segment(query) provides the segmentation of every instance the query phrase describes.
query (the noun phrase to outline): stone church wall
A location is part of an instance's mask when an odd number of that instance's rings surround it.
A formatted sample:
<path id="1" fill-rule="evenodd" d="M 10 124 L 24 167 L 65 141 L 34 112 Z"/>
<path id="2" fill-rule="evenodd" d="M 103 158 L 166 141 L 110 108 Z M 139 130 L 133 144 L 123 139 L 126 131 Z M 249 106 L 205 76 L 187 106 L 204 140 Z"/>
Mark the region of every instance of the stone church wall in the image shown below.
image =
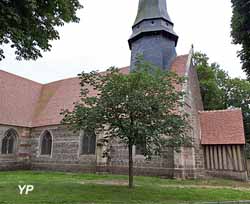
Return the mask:
<path id="1" fill-rule="evenodd" d="M 23 168 L 38 170 L 58 170 L 62 171 L 101 172 L 106 172 L 123 174 L 128 172 L 128 151 L 125 145 L 118 142 L 117 140 L 113 141 L 111 150 L 110 160 L 107 161 L 102 158 L 102 147 L 97 146 L 95 155 L 80 155 L 81 143 L 81 136 L 79 132 L 75 133 L 69 130 L 64 126 L 58 125 L 56 126 L 39 127 L 30 129 L 26 128 L 15 128 L 19 136 L 16 155 L 0 156 L 1 164 L 0 169 Z M 191 67 L 188 72 L 189 78 L 186 88 L 187 94 L 185 100 L 185 111 L 190 114 L 190 119 L 193 129 L 190 133 L 194 139 L 194 147 L 183 147 L 181 153 L 175 153 L 172 149 L 166 150 L 164 154 L 160 156 L 155 156 L 148 162 L 143 155 L 137 155 L 134 146 L 134 164 L 135 174 L 140 175 L 154 175 L 167 177 L 186 178 L 195 178 L 201 175 L 203 168 L 204 170 L 203 151 L 200 142 L 200 129 L 198 117 L 198 111 L 203 109 L 199 89 L 197 75 L 193 67 Z M 49 131 L 52 137 L 52 155 L 41 155 L 41 137 L 46 130 Z M 9 127 L 5 126 L 0 126 L 0 137 L 2 138 Z"/>
<path id="2" fill-rule="evenodd" d="M 33 128 L 31 132 L 31 161 L 32 165 L 31 168 L 37 170 L 50 170 L 71 171 L 92 172 L 96 172 L 96 155 L 81 155 L 79 150 L 81 145 L 80 138 L 80 132 L 74 133 L 68 130 L 65 126 L 60 125 L 58 126 L 53 126 Z M 41 135 L 46 129 L 51 133 L 52 137 L 52 155 L 40 155 L 41 147 Z"/>
<path id="3" fill-rule="evenodd" d="M 29 133 L 29 129 L 27 128 L 11 126 L 4 125 L 0 125 L 0 170 L 10 170 L 25 169 L 29 169 L 30 167 L 30 154 Z M 3 139 L 5 136 L 6 132 L 11 129 L 16 130 L 17 136 L 15 144 L 14 153 L 12 154 L 2 154 L 2 143 Z"/>
<path id="4" fill-rule="evenodd" d="M 192 108 L 193 126 L 195 131 L 194 134 L 194 138 L 195 158 L 195 167 L 197 172 L 197 176 L 199 177 L 202 176 L 202 172 L 204 168 L 204 161 L 203 148 L 201 144 L 201 128 L 199 118 L 199 111 L 202 111 L 203 109 L 203 105 L 200 91 L 200 87 L 196 70 L 194 67 L 191 67 L 190 70 L 190 76 L 189 74 L 190 80 L 190 84 L 192 95 Z"/>
<path id="5" fill-rule="evenodd" d="M 173 177 L 173 169 L 174 165 L 173 156 L 173 150 L 171 149 L 167 150 L 160 156 L 155 156 L 150 160 L 146 160 L 146 158 L 142 155 L 137 155 L 136 152 L 136 147 L 134 146 L 133 150 L 134 170 L 134 174 L 136 175 L 140 175 L 161 176 L 171 178 Z M 128 172 L 128 149 L 124 144 L 120 143 L 117 140 L 113 142 L 112 146 L 111 155 L 111 159 L 109 167 L 109 172 L 111 173 L 122 174 L 127 174 Z"/>
<path id="6" fill-rule="evenodd" d="M 183 147 L 181 153 L 175 153 L 174 157 L 175 163 L 175 171 L 174 178 L 194 178 L 203 177 L 205 172 L 204 171 L 204 163 L 203 148 L 200 142 L 201 140 L 201 129 L 199 121 L 199 114 L 198 116 L 199 111 L 203 110 L 203 106 L 200 91 L 199 83 L 197 73 L 191 62 L 190 55 L 189 60 L 190 66 L 187 73 L 188 79 L 184 90 L 186 94 L 185 98 L 185 102 L 184 111 L 189 114 L 189 118 L 191 126 L 190 135 L 193 139 L 193 143 L 192 147 Z"/>
<path id="7" fill-rule="evenodd" d="M 51 126 L 32 128 L 19 127 L 4 125 L 0 125 L 0 170 L 15 170 L 22 169 L 45 170 L 71 171 L 88 172 L 107 172 L 117 174 L 128 174 L 128 150 L 125 145 L 116 140 L 112 142 L 111 154 L 109 159 L 102 158 L 103 149 L 106 149 L 98 143 L 97 137 L 96 153 L 91 155 L 82 155 L 80 150 L 82 146 L 82 134 L 79 132 L 74 133 L 62 125 Z M 192 65 L 189 55 L 189 62 L 187 66 L 190 66 L 187 73 L 188 79 L 184 90 L 186 93 L 184 110 L 190 115 L 189 119 L 192 128 L 189 133 L 193 138 L 193 147 L 182 147 L 180 153 L 176 153 L 171 149 L 166 150 L 162 156 L 155 156 L 149 161 L 145 160 L 145 156 L 136 154 L 136 147 L 134 147 L 134 171 L 135 175 L 144 175 L 159 176 L 171 178 L 198 178 L 208 176 L 227 176 L 233 178 L 241 178 L 247 174 L 243 171 L 235 169 L 232 171 L 225 171 L 225 169 L 213 169 L 205 168 L 204 157 L 204 148 L 201 144 L 201 130 L 198 113 L 203 110 L 202 100 L 201 98 L 198 79 L 196 71 Z M 14 154 L 2 154 L 2 141 L 6 133 L 10 129 L 16 130 L 17 136 Z M 41 137 L 45 131 L 49 131 L 52 137 L 52 151 L 51 155 L 41 155 Z"/>
<path id="8" fill-rule="evenodd" d="M 193 147 L 182 147 L 180 153 L 175 152 L 171 150 L 166 151 L 166 153 L 160 157 L 155 157 L 150 161 L 145 161 L 145 158 L 141 155 L 136 155 L 134 150 L 134 160 L 135 174 L 146 175 L 151 175 L 164 176 L 173 178 L 196 178 L 205 176 L 204 165 L 204 161 L 203 148 L 200 143 L 201 137 L 200 133 L 201 131 L 198 112 L 204 109 L 203 107 L 197 73 L 191 62 L 191 56 L 190 54 L 188 65 L 188 73 L 187 71 L 188 78 L 187 82 L 184 87 L 184 91 L 186 92 L 185 101 L 184 111 L 190 115 L 189 120 L 192 127 L 189 134 L 193 139 Z M 111 163 L 111 171 L 115 173 L 127 172 L 128 164 L 128 151 L 124 145 L 117 142 L 113 146 L 112 156 Z"/>

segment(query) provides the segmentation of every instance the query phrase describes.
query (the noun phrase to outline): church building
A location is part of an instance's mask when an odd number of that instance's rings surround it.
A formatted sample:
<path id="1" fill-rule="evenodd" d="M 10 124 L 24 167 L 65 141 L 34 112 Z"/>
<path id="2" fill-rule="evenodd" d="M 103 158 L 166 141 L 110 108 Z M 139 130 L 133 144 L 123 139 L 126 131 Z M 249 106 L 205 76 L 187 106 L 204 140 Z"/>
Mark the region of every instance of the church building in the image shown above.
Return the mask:
<path id="1" fill-rule="evenodd" d="M 131 63 L 129 67 L 121 68 L 121 72 L 126 74 L 135 69 L 136 57 L 139 54 L 143 55 L 145 60 L 163 69 L 175 72 L 180 76 L 185 76 L 187 79 L 182 88 L 186 94 L 184 100 L 185 104 L 184 109 L 190 116 L 190 124 L 191 128 L 190 135 L 193 139 L 193 145 L 189 147 L 182 147 L 180 153 L 170 150 L 160 156 L 154 156 L 151 161 L 146 161 L 139 148 L 134 147 L 134 173 L 140 175 L 159 176 L 169 178 L 191 178 L 224 177 L 243 180 L 247 180 L 247 168 L 245 156 L 245 139 L 243 125 L 242 113 L 240 109 L 232 109 L 216 111 L 204 111 L 201 96 L 196 69 L 193 65 L 193 50 L 185 55 L 177 56 L 176 47 L 178 43 L 178 36 L 174 31 L 174 25 L 169 16 L 167 9 L 166 0 L 140 0 L 136 19 L 132 28 L 132 34 L 128 41 L 131 52 Z M 80 89 L 79 79 L 76 77 L 53 82 L 46 84 L 41 84 L 4 71 L 0 70 L 0 170 L 16 170 L 20 169 L 33 170 L 71 171 L 95 173 L 104 172 L 118 174 L 124 174 L 128 172 L 128 151 L 126 146 L 116 141 L 112 141 L 112 149 L 109 160 L 102 155 L 106 147 L 99 141 L 103 136 L 81 132 L 74 133 L 61 124 L 62 117 L 60 113 L 62 109 L 72 110 L 74 102 L 79 101 Z"/>

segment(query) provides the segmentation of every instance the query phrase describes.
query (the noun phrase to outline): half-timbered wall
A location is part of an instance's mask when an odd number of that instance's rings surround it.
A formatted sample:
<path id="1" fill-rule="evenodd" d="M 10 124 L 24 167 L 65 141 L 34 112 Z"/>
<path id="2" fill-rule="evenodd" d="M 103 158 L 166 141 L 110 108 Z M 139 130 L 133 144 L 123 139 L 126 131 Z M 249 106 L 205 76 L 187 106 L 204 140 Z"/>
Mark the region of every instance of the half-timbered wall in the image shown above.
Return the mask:
<path id="1" fill-rule="evenodd" d="M 244 156 L 244 146 L 242 145 L 207 145 L 204 147 L 205 161 L 205 165 L 206 169 L 226 170 L 241 171 L 245 170 L 246 166 Z"/>
<path id="2" fill-rule="evenodd" d="M 247 171 L 246 163 L 244 151 L 244 145 L 204 145 L 205 165 L 205 170 L 206 168 L 208 174 L 214 176 L 232 177 L 237 178 L 244 180 L 246 179 L 247 175 L 246 171 Z"/>

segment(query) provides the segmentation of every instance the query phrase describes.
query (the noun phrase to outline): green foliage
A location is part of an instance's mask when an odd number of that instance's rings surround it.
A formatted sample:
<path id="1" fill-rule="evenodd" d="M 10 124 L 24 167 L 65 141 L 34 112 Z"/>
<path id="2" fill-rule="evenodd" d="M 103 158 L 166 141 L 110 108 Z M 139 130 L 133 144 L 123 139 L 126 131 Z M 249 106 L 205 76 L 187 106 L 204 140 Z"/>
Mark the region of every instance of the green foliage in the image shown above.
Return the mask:
<path id="1" fill-rule="evenodd" d="M 132 162 L 132 149 L 133 145 L 140 145 L 145 146 L 144 155 L 149 159 L 154 155 L 160 154 L 165 148 L 170 147 L 178 150 L 180 146 L 190 144 L 191 140 L 186 134 L 188 126 L 187 119 L 187 115 L 182 112 L 181 108 L 183 104 L 183 93 L 177 90 L 175 86 L 180 86 L 184 80 L 173 73 L 162 71 L 156 67 L 139 59 L 136 70 L 127 75 L 120 73 L 118 69 L 111 67 L 105 75 L 94 71 L 89 74 L 83 73 L 79 75 L 81 82 L 81 102 L 75 104 L 75 109 L 71 112 L 66 110 L 62 113 L 64 116 L 62 123 L 68 125 L 74 130 L 94 130 L 98 133 L 105 133 L 104 140 L 106 142 L 118 137 L 120 141 L 128 146 L 130 159 Z M 89 94 L 91 89 L 100 94 L 94 96 Z"/>
<path id="2" fill-rule="evenodd" d="M 51 47 L 49 41 L 59 39 L 59 33 L 55 28 L 59 26 L 63 26 L 65 22 L 79 22 L 79 19 L 76 15 L 76 11 L 82 7 L 78 0 L 47 0 L 43 1 L 37 0 L 2 0 L 0 3 L 0 46 L 6 44 L 10 44 L 11 48 L 15 48 L 15 53 L 18 60 L 25 59 L 25 60 L 32 59 L 34 60 L 42 56 L 41 51 L 50 51 Z M 4 52 L 2 48 L 0 48 L 0 60 L 4 59 Z"/>
<path id="3" fill-rule="evenodd" d="M 248 159 L 249 161 L 250 157 L 250 144 L 248 143 L 247 142 L 245 149 L 245 153 L 246 159 Z"/>
<path id="4" fill-rule="evenodd" d="M 194 56 L 194 64 L 197 69 L 198 76 L 200 84 L 201 93 L 204 107 L 205 110 L 214 110 L 223 109 L 227 108 L 225 103 L 226 97 L 224 93 L 227 91 L 226 82 L 229 77 L 227 73 L 220 69 L 218 64 L 215 63 L 211 64 L 208 63 L 209 58 L 204 54 L 202 53 L 195 53 Z"/>
<path id="5" fill-rule="evenodd" d="M 64 116 L 63 123 L 69 125 L 73 130 L 88 129 L 93 129 L 98 132 L 105 132 L 108 138 L 118 138 L 124 143 L 128 145 L 146 144 L 145 156 L 151 156 L 155 154 L 159 154 L 162 145 L 175 147 L 176 149 L 186 142 L 186 130 L 187 126 L 186 117 L 188 117 L 175 107 L 182 107 L 182 101 L 183 93 L 175 89 L 175 85 L 179 85 L 184 81 L 175 74 L 170 72 L 165 72 L 158 69 L 147 63 L 140 61 L 137 66 L 137 70 L 127 75 L 120 73 L 118 69 L 112 67 L 108 70 L 106 75 L 97 72 L 85 73 L 80 74 L 81 86 L 81 103 L 76 103 L 73 112 L 67 110 L 63 112 Z M 89 96 L 90 86 L 99 94 L 96 96 Z M 162 135 L 167 136 L 164 140 Z"/>
<path id="6" fill-rule="evenodd" d="M 229 92 L 227 93 L 228 97 L 228 107 L 238 107 L 242 109 L 243 114 L 244 126 L 245 130 L 245 134 L 247 138 L 248 142 L 250 142 L 250 83 L 249 81 L 237 78 L 233 78 L 235 79 L 230 79 L 229 82 L 228 86 Z"/>
<path id="7" fill-rule="evenodd" d="M 242 109 L 244 122 L 245 133 L 248 139 L 250 137 L 250 82 L 246 80 L 237 78 L 232 78 L 222 69 L 221 69 L 219 65 L 215 63 L 209 64 L 209 59 L 206 54 L 200 53 L 194 53 L 194 64 L 197 68 L 198 76 L 200 84 L 201 93 L 205 110 L 217 110 L 231 108 L 233 107 Z"/>
<path id="8" fill-rule="evenodd" d="M 242 64 L 242 68 L 246 73 L 249 79 L 250 77 L 250 1 L 248 0 L 231 0 L 233 9 L 233 15 L 231 23 L 231 29 L 232 27 L 231 35 L 233 38 L 233 42 L 234 44 L 238 44 L 242 46 L 242 49 L 238 52 L 238 56 L 240 57 Z"/>

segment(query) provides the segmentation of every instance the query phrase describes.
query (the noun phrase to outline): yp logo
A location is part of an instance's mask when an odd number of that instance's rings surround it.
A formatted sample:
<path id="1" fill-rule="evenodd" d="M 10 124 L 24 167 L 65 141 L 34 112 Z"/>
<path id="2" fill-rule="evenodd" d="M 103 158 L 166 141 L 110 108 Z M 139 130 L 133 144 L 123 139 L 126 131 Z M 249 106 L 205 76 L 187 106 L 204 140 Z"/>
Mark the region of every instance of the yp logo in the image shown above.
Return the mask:
<path id="1" fill-rule="evenodd" d="M 18 185 L 19 191 L 20 191 L 20 195 L 24 195 L 23 194 L 27 195 L 30 193 L 28 192 L 32 192 L 34 190 L 34 186 L 32 185 L 23 185 L 25 186 Z"/>

